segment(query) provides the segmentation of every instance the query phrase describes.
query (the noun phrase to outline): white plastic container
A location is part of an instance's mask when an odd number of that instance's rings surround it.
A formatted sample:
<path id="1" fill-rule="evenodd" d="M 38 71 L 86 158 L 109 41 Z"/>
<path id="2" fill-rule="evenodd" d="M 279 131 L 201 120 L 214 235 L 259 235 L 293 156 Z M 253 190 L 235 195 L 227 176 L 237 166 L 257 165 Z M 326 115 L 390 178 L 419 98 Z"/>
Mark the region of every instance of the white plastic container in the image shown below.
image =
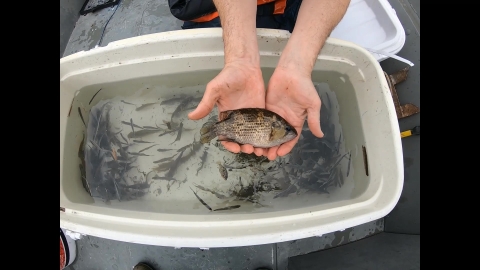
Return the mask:
<path id="1" fill-rule="evenodd" d="M 222 34 L 220 29 L 196 29 L 167 32 L 136 37 L 111 43 L 107 46 L 71 55 L 60 59 L 60 227 L 84 234 L 121 241 L 166 246 L 207 248 L 264 244 L 304 238 L 341 230 L 383 217 L 393 209 L 399 199 L 403 185 L 403 166 L 401 138 L 394 106 L 383 71 L 374 57 L 364 49 L 352 43 L 332 38 L 328 39 L 317 60 L 311 77 L 315 81 L 324 71 L 334 71 L 342 74 L 342 80 L 346 80 L 353 85 L 353 90 L 338 88 L 335 92 L 339 102 L 340 112 L 339 116 L 346 144 L 352 150 L 351 161 L 354 188 L 346 194 L 333 199 L 326 195 L 313 204 L 303 204 L 302 197 L 286 198 L 272 207 L 259 212 L 253 211 L 210 212 L 205 209 L 194 212 L 166 212 L 150 207 L 140 201 L 129 207 L 113 202 L 109 204 L 94 202 L 82 185 L 79 167 L 78 151 L 85 129 L 76 107 L 71 108 L 72 101 L 80 89 L 92 86 L 97 90 L 105 84 L 162 75 L 160 83 L 166 86 L 188 86 L 206 84 L 211 78 L 199 75 L 206 71 L 220 71 L 224 64 Z M 258 29 L 258 37 L 262 68 L 274 68 L 290 34 L 286 31 Z M 91 105 L 102 99 L 111 98 L 116 92 L 100 92 Z M 368 165 L 368 176 L 366 172 L 362 147 L 366 146 Z M 173 198 L 167 203 L 174 206 L 185 202 Z M 87 106 L 94 90 L 82 103 Z"/>
<path id="2" fill-rule="evenodd" d="M 393 54 L 398 53 L 404 45 L 405 41 L 405 31 L 394 10 L 387 0 L 351 0 L 350 4 L 345 15 L 335 29 L 331 32 L 331 37 L 350 41 L 366 48 Z M 382 61 L 388 58 L 388 56 L 370 52 L 378 61 Z"/>

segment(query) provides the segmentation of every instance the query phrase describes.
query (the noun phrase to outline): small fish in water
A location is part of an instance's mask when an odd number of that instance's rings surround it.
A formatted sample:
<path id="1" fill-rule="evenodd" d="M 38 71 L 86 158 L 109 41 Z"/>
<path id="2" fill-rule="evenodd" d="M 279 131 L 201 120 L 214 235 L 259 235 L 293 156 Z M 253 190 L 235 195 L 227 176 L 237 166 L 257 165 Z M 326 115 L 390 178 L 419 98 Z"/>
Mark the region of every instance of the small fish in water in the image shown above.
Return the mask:
<path id="1" fill-rule="evenodd" d="M 168 162 L 160 164 L 153 168 L 153 170 L 157 172 L 161 172 L 168 171 L 170 168 L 173 162 L 174 161 L 169 161 L 171 162 Z"/>
<path id="2" fill-rule="evenodd" d="M 240 208 L 240 205 L 232 205 L 234 206 L 223 207 L 225 208 L 219 208 L 212 211 L 215 211 L 228 210 Z"/>
<path id="3" fill-rule="evenodd" d="M 123 124 L 128 125 L 132 125 L 137 128 L 142 129 L 144 128 L 142 127 L 137 125 L 129 122 L 123 121 L 120 122 Z"/>
<path id="4" fill-rule="evenodd" d="M 153 144 L 155 145 L 152 145 L 143 149 L 139 151 L 139 153 L 143 152 L 155 146 L 156 145 L 158 144 Z"/>
<path id="5" fill-rule="evenodd" d="M 150 126 L 143 126 L 143 129 L 149 129 L 158 130 L 161 128 Z"/>
<path id="6" fill-rule="evenodd" d="M 78 107 L 78 112 L 82 121 L 86 127 L 86 124 L 84 120 L 83 115 L 82 115 L 80 107 Z"/>
<path id="7" fill-rule="evenodd" d="M 172 129 L 174 130 L 170 130 L 163 132 L 165 133 L 160 134 L 159 137 L 160 137 L 167 134 L 172 133 L 178 130 L 176 129 Z"/>
<path id="8" fill-rule="evenodd" d="M 142 140 L 133 140 L 133 142 L 138 143 L 152 143 L 154 142 L 150 142 Z"/>
<path id="9" fill-rule="evenodd" d="M 181 163 L 181 160 L 184 152 L 180 152 L 179 156 L 172 162 L 168 171 L 165 175 L 167 177 L 172 177 L 175 173 Z"/>
<path id="10" fill-rule="evenodd" d="M 89 104 L 90 105 L 93 100 L 98 93 L 103 89 L 101 87 L 93 96 L 90 101 Z"/>
<path id="11" fill-rule="evenodd" d="M 200 189 L 204 191 L 209 192 L 216 196 L 219 199 L 227 199 L 227 196 L 223 195 L 219 193 L 204 187 L 196 184 L 194 184 L 196 188 Z"/>
<path id="12" fill-rule="evenodd" d="M 206 148 L 204 152 L 203 153 L 203 154 L 200 159 L 201 160 L 199 168 L 197 170 L 196 175 L 198 176 L 199 171 L 202 169 L 208 154 L 207 149 Z"/>
<path id="13" fill-rule="evenodd" d="M 177 137 L 176 137 L 175 141 L 172 142 L 171 144 L 172 144 L 178 141 L 179 140 L 180 140 L 182 133 L 183 127 L 183 123 L 180 123 L 180 125 L 178 129 Z"/>
<path id="14" fill-rule="evenodd" d="M 152 162 L 155 163 L 161 163 L 163 162 L 172 160 L 175 156 L 174 154 L 173 156 L 165 158 L 163 158 L 159 160 Z"/>
<path id="15" fill-rule="evenodd" d="M 219 162 L 217 162 L 219 169 L 220 174 L 224 180 L 227 180 L 228 178 L 228 172 L 224 166 Z"/>
<path id="16" fill-rule="evenodd" d="M 175 178 L 169 177 L 164 177 L 156 175 L 157 176 L 152 177 L 152 179 L 159 180 L 177 181 Z"/>
<path id="17" fill-rule="evenodd" d="M 141 137 L 161 131 L 162 130 L 150 130 L 145 129 L 141 130 L 134 132 L 128 134 L 128 138 L 137 138 Z"/>
<path id="18" fill-rule="evenodd" d="M 133 134 L 133 137 L 136 137 L 134 128 L 133 123 L 132 117 L 131 119 L 130 117 L 130 122 Z"/>
<path id="19" fill-rule="evenodd" d="M 175 149 L 157 149 L 157 151 L 162 152 L 164 152 L 173 150 Z"/>
<path id="20" fill-rule="evenodd" d="M 121 100 L 122 103 L 130 105 L 137 106 L 135 104 L 127 102 L 123 100 Z"/>
<path id="21" fill-rule="evenodd" d="M 144 104 L 136 108 L 136 111 L 139 111 L 152 105 L 157 104 L 156 102 L 152 102 L 154 103 L 150 103 Z"/>
<path id="22" fill-rule="evenodd" d="M 192 191 L 197 198 L 202 204 L 203 205 L 208 209 L 211 211 L 212 211 L 212 208 L 204 201 L 197 195 L 195 191 L 193 191 L 194 190 L 190 188 Z"/>
<path id="23" fill-rule="evenodd" d="M 128 140 L 126 139 L 122 133 L 120 133 L 121 136 L 128 145 Z"/>
<path id="24" fill-rule="evenodd" d="M 181 113 L 193 99 L 193 98 L 194 97 L 190 96 L 188 97 L 187 97 L 183 100 L 181 102 L 178 106 L 174 111 L 171 116 L 170 124 L 172 128 L 176 128 L 181 123 L 177 123 L 176 119 L 178 121 Z"/>
<path id="25" fill-rule="evenodd" d="M 178 102 L 184 99 L 185 97 L 186 96 L 182 96 L 180 97 L 173 98 L 166 100 L 163 101 L 159 104 L 162 105 L 167 105 L 172 104 L 176 102 Z"/>
<path id="26" fill-rule="evenodd" d="M 128 152 L 128 154 L 136 156 L 150 156 L 152 155 L 147 155 L 143 153 L 137 152 L 139 153 L 133 152 Z"/>
<path id="27" fill-rule="evenodd" d="M 277 114 L 269 110 L 257 108 L 244 108 L 246 109 L 231 110 L 220 113 L 220 122 L 206 122 L 201 129 L 201 137 L 200 141 L 203 143 L 208 143 L 214 138 L 218 136 L 218 141 L 228 141 L 235 142 L 239 144 L 249 144 L 255 147 L 264 148 L 268 148 L 280 145 L 295 138 L 298 134 L 294 127 L 290 125 L 287 121 Z"/>

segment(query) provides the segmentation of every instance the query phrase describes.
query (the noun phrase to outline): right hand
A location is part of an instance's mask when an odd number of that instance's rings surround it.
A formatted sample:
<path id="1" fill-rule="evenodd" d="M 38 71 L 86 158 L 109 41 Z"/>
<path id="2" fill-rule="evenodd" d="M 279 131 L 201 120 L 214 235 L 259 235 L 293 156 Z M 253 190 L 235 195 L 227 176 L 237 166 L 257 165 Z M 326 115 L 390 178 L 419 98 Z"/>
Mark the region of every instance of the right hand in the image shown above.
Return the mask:
<path id="1" fill-rule="evenodd" d="M 202 99 L 196 109 L 189 113 L 188 117 L 192 120 L 198 120 L 203 118 L 209 114 L 217 104 L 219 112 L 244 108 L 265 108 L 265 86 L 260 67 L 257 65 L 245 60 L 237 60 L 226 64 L 221 72 L 207 84 L 205 92 Z M 226 149 L 235 153 L 242 152 L 250 154 L 254 151 L 257 156 L 266 155 L 267 149 L 259 148 L 255 148 L 251 145 L 240 145 L 236 143 L 221 141 Z"/>

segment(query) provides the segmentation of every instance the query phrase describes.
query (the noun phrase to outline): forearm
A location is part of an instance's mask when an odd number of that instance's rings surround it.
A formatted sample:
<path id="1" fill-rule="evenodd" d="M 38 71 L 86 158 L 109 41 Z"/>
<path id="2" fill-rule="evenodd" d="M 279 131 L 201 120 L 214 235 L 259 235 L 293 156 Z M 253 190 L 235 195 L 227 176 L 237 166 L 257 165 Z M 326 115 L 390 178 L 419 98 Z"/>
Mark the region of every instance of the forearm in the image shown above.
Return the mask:
<path id="1" fill-rule="evenodd" d="M 295 27 L 279 61 L 278 66 L 284 68 L 293 68 L 310 75 L 312 71 L 315 62 L 325 41 L 335 27 L 343 17 L 351 0 L 303 0 L 298 15 Z"/>
<path id="2" fill-rule="evenodd" d="M 257 0 L 213 0 L 219 14 L 222 26 L 223 33 L 225 60 L 225 64 L 239 60 L 246 60 L 259 67 L 259 59 L 258 46 L 256 34 L 256 22 Z"/>

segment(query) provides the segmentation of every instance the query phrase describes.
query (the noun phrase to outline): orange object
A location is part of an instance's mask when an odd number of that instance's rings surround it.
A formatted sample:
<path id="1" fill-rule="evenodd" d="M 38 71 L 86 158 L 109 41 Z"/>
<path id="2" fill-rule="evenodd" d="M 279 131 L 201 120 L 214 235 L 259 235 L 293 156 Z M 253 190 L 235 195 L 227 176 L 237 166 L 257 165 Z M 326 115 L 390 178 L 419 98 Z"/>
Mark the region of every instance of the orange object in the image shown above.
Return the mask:
<path id="1" fill-rule="evenodd" d="M 65 247 L 64 247 L 62 239 L 60 237 L 60 270 L 64 269 L 65 267 L 66 262 Z"/>
<path id="2" fill-rule="evenodd" d="M 274 6 L 274 10 L 273 14 L 277 15 L 278 14 L 283 14 L 285 10 L 286 4 L 286 0 L 257 0 L 257 5 L 267 4 L 268 3 L 275 2 Z M 218 17 L 219 15 L 217 11 L 214 12 L 203 16 L 199 18 L 192 20 L 194 22 L 207 22 L 212 20 Z"/>

